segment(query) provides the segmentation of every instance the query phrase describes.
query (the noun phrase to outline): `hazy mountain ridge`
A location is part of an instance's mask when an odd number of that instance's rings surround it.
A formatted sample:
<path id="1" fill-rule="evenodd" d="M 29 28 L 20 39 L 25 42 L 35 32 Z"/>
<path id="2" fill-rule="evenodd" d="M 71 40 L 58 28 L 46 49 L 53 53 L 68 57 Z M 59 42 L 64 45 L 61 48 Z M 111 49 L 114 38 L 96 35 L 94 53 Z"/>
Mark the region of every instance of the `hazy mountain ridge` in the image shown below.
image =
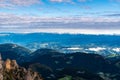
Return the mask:
<path id="1" fill-rule="evenodd" d="M 4 61 L 6 59 L 8 58 L 11 59 L 15 59 L 15 60 L 20 62 L 18 63 L 21 63 L 25 61 L 29 56 L 29 55 L 31 52 L 32 51 L 24 47 L 20 46 L 16 44 L 13 44 L 7 43 L 5 44 L 0 44 L 0 52 Z"/>
<path id="2" fill-rule="evenodd" d="M 1 33 L 0 39 L 0 43 L 13 43 L 17 44 L 22 45 L 32 50 L 33 51 L 37 50 L 35 49 L 45 48 L 54 49 L 58 51 L 60 51 L 64 53 L 80 52 L 93 53 L 99 54 L 104 56 L 109 57 L 119 56 L 120 50 L 120 39 L 119 35 L 91 35 L 75 34 L 60 34 L 44 33 L 36 33 L 22 34 L 6 33 Z"/>

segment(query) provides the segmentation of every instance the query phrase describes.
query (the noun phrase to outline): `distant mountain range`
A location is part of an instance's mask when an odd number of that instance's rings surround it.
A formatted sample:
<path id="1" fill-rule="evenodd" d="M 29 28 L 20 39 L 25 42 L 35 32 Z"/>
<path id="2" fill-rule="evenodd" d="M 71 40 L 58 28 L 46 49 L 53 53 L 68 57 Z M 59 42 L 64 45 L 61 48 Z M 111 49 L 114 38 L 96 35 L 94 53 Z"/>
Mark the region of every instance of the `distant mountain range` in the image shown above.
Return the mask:
<path id="1" fill-rule="evenodd" d="M 66 54 L 58 51 L 57 50 L 42 48 L 35 51 L 34 52 L 28 49 L 23 47 L 16 44 L 1 44 L 0 47 L 0 52 L 4 60 L 8 59 L 6 58 L 17 60 L 18 64 L 26 68 L 30 68 L 34 71 L 36 71 L 40 73 L 45 80 L 66 80 L 66 78 L 71 78 L 67 80 L 115 80 L 113 79 L 119 80 L 120 78 L 120 59 L 119 55 L 116 59 L 116 57 L 109 58 L 109 59 L 97 54 L 91 54 L 83 52 L 79 52 L 69 53 Z M 37 78 L 36 80 L 38 80 Z M 77 79 L 78 78 L 80 79 Z"/>
<path id="2" fill-rule="evenodd" d="M 63 53 L 68 53 L 79 52 L 92 53 L 99 54 L 106 57 L 110 57 L 119 56 L 120 50 L 120 36 L 118 35 L 91 35 L 75 34 L 60 34 L 44 33 L 31 33 L 27 34 L 23 33 L 23 34 L 18 33 L 20 34 L 10 33 L 0 33 L 0 41 L 1 45 L 3 43 L 13 43 L 18 44 L 30 49 L 30 50 L 34 51 L 38 49 L 43 48 L 53 49 L 59 51 Z"/>

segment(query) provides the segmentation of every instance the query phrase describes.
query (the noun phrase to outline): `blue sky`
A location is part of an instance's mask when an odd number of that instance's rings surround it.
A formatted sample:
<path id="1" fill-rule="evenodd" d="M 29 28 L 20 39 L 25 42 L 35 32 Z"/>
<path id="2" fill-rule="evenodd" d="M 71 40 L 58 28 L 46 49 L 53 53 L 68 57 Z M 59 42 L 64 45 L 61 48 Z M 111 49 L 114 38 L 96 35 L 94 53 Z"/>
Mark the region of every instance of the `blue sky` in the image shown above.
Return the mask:
<path id="1" fill-rule="evenodd" d="M 74 16 L 86 16 L 84 17 L 89 16 L 95 17 L 102 16 L 108 16 L 108 15 L 112 17 L 112 16 L 117 17 L 115 16 L 120 16 L 120 0 L 0 0 L 0 13 L 5 13 L 19 15 L 28 15 L 43 16 L 47 16 L 51 17 L 51 16 L 55 17 Z"/>

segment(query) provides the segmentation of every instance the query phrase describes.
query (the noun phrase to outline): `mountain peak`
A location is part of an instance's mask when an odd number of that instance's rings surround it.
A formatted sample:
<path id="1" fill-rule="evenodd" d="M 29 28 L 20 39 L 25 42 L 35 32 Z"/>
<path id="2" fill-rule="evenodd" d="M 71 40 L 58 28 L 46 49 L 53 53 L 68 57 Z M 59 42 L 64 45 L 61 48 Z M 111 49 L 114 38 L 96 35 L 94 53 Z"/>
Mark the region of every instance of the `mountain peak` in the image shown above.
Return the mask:
<path id="1" fill-rule="evenodd" d="M 34 55 L 40 55 L 53 54 L 61 54 L 61 53 L 57 51 L 52 49 L 42 48 L 43 49 L 39 49 L 32 53 Z"/>

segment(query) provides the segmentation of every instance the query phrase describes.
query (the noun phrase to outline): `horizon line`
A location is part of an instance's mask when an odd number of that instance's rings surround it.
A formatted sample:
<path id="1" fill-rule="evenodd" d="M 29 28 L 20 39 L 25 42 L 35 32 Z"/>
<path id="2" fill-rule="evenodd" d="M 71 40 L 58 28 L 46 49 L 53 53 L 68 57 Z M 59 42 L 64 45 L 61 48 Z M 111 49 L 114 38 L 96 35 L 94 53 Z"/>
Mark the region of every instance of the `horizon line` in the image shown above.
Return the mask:
<path id="1" fill-rule="evenodd" d="M 120 35 L 120 30 L 112 30 L 114 29 L 109 30 L 105 30 L 101 29 L 102 30 L 92 29 L 11 29 L 7 30 L 0 30 L 0 34 L 3 33 L 17 33 L 24 34 L 37 33 L 47 33 L 60 34 L 80 34 L 93 35 Z"/>

